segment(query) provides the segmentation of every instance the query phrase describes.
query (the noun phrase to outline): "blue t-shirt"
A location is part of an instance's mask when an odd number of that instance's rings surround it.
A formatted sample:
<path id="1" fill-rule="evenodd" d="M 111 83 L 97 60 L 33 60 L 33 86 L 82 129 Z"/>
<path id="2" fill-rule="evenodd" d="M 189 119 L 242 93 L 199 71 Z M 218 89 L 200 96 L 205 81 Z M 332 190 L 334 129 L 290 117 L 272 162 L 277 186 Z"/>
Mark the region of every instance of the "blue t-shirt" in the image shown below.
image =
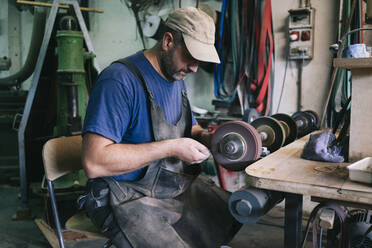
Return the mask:
<path id="1" fill-rule="evenodd" d="M 105 137 L 117 143 L 134 144 L 152 142 L 151 129 L 145 91 L 142 85 L 134 74 L 124 65 L 120 63 L 113 63 L 101 72 L 91 92 L 84 122 L 83 133 L 90 132 L 96 133 Z M 135 64 L 141 72 L 149 90 L 153 92 L 155 101 L 160 106 L 164 113 L 165 120 L 169 123 L 175 125 L 181 117 L 182 103 L 182 95 L 179 81 L 170 82 L 164 79 L 153 67 L 144 55 L 142 51 L 125 58 Z M 129 173 L 113 177 L 119 181 L 123 180 L 130 181 L 136 180 L 141 174 L 144 169 L 140 169 Z M 197 123 L 193 117 L 193 125 Z M 183 80 L 182 85 L 185 87 Z"/>

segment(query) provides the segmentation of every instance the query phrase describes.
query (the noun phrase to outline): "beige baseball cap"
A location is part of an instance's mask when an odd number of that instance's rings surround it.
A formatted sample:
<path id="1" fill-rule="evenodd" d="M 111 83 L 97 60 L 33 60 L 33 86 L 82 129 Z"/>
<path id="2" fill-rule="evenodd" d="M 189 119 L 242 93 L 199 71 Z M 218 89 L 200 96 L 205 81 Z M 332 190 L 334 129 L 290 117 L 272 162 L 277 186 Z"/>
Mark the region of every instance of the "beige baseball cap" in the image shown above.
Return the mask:
<path id="1" fill-rule="evenodd" d="M 196 59 L 200 61 L 216 63 L 221 63 L 217 52 L 214 46 L 215 40 L 215 25 L 213 19 L 207 14 L 203 11 L 197 8 L 193 7 L 185 7 L 176 10 L 169 15 L 165 23 L 169 27 L 175 30 L 182 32 L 183 38 L 186 46 L 191 55 Z"/>

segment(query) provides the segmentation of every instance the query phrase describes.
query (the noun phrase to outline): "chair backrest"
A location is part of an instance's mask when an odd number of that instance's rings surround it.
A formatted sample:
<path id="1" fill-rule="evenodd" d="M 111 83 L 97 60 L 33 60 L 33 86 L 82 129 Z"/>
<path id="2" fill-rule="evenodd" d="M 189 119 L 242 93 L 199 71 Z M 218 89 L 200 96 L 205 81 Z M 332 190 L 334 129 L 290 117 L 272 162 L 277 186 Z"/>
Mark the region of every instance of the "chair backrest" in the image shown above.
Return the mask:
<path id="1" fill-rule="evenodd" d="M 82 142 L 82 138 L 79 134 L 79 136 L 75 136 L 55 138 L 48 141 L 44 144 L 42 152 L 43 161 L 44 165 L 45 175 L 48 180 L 53 181 L 66 174 L 82 169 L 81 158 Z"/>

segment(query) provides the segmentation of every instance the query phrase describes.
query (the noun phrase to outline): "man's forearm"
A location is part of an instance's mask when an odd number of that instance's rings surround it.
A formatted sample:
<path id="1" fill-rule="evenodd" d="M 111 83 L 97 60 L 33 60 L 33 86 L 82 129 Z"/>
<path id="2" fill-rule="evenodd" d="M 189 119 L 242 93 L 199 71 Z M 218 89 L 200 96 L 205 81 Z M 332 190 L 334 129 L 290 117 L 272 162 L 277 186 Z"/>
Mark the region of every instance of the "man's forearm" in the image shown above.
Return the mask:
<path id="1" fill-rule="evenodd" d="M 167 157 L 175 157 L 190 164 L 199 163 L 209 157 L 209 151 L 204 145 L 190 138 L 186 138 L 170 139 L 161 141 L 138 144 L 118 144 L 109 139 L 94 133 L 86 133 L 83 138 L 82 159 L 83 166 L 86 172 L 87 176 L 91 178 L 124 174 L 141 168 L 156 160 L 157 160 Z"/>
<path id="2" fill-rule="evenodd" d="M 167 140 L 142 144 L 125 144 L 115 143 L 96 134 L 89 134 L 84 135 L 83 144 L 83 152 L 82 156 L 83 160 L 83 165 L 88 177 L 93 178 L 95 177 L 116 175 L 130 172 L 139 169 L 156 160 L 166 157 L 171 156 L 172 146 L 172 140 Z"/>

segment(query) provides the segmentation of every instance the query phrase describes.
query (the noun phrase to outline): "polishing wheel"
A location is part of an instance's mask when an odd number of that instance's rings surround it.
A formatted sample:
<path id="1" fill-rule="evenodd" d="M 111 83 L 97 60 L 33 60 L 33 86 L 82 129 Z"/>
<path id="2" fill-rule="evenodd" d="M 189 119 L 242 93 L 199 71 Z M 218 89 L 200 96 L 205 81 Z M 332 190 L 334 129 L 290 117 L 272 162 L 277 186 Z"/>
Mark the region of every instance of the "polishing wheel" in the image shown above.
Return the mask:
<path id="1" fill-rule="evenodd" d="M 288 115 L 286 114 L 281 113 L 270 116 L 272 117 L 280 122 L 284 128 L 286 133 L 286 138 L 284 144 L 284 146 L 294 141 L 297 137 L 297 126 L 295 120 Z"/>
<path id="2" fill-rule="evenodd" d="M 228 170 L 238 171 L 242 170 L 250 163 L 256 160 L 260 157 L 262 147 L 260 135 L 257 132 L 251 125 L 243 121 L 230 121 L 224 123 L 217 128 L 212 137 L 211 146 L 211 152 L 216 162 Z"/>
<path id="3" fill-rule="evenodd" d="M 303 112 L 300 111 L 293 114 L 292 117 L 295 121 L 298 129 L 298 138 L 299 138 L 305 135 L 310 132 L 311 132 L 310 126 L 310 122 L 309 115 Z"/>
<path id="4" fill-rule="evenodd" d="M 320 123 L 319 117 L 316 112 L 309 110 L 305 111 L 299 111 L 293 114 L 292 117 L 295 121 L 298 129 L 298 133 L 297 137 L 299 138 L 306 135 L 311 132 L 315 130 L 319 129 Z"/>
<path id="5" fill-rule="evenodd" d="M 314 130 L 316 130 L 320 128 L 320 119 L 318 115 L 315 111 L 309 110 L 308 110 L 304 111 L 304 112 L 309 114 L 311 117 L 311 123 Z"/>
<path id="6" fill-rule="evenodd" d="M 279 149 L 284 144 L 285 140 L 285 131 L 283 127 L 280 123 L 280 122 L 275 119 L 271 117 L 260 117 L 253 121 L 251 124 L 261 136 L 262 145 L 267 148 L 270 152 L 273 152 Z"/>

